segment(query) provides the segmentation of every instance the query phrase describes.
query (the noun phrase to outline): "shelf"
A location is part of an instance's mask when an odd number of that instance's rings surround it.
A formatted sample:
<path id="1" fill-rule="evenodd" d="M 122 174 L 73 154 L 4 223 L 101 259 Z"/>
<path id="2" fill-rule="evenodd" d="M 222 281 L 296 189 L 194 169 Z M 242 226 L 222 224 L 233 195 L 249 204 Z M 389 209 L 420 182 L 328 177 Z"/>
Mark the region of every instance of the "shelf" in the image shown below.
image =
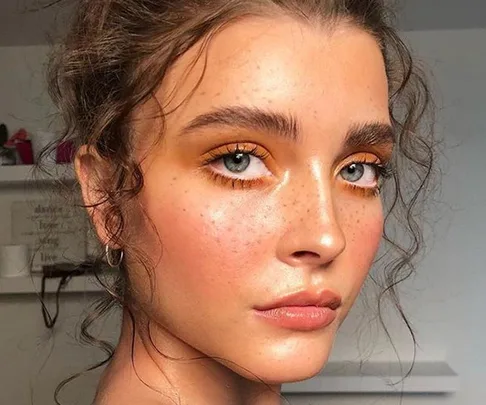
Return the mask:
<path id="1" fill-rule="evenodd" d="M 54 165 L 48 169 L 48 174 L 39 169 L 35 169 L 35 166 L 31 165 L 0 166 L 0 187 L 8 185 L 42 182 L 54 183 L 57 182 L 65 182 L 76 181 L 72 164 L 61 164 L 59 165 Z"/>
<path id="2" fill-rule="evenodd" d="M 411 375 L 401 383 L 402 375 L 408 371 L 410 364 L 402 364 L 403 373 L 399 363 L 371 362 L 362 364 L 347 362 L 334 362 L 327 365 L 321 374 L 311 379 L 301 382 L 282 385 L 282 393 L 291 394 L 344 393 L 348 394 L 359 393 L 368 393 L 391 394 L 395 393 L 418 394 L 444 394 L 456 392 L 459 388 L 459 376 L 444 362 L 416 362 Z"/>
<path id="3" fill-rule="evenodd" d="M 41 289 L 41 275 L 33 274 L 32 276 L 26 277 L 10 277 L 0 278 L 0 294 L 33 294 L 40 293 Z M 85 276 L 81 276 L 73 277 L 62 291 L 71 293 L 93 293 L 98 292 L 100 293 L 104 291 L 92 274 Z M 46 293 L 55 293 L 60 279 L 48 279 L 46 282 Z"/>

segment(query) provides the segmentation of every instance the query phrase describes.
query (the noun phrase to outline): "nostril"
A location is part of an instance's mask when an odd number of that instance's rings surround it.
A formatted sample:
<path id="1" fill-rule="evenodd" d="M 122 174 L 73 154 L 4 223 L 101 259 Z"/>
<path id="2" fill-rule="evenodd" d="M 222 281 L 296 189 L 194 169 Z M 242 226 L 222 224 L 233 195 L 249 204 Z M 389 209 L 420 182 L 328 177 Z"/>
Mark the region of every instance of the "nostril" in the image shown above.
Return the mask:
<path id="1" fill-rule="evenodd" d="M 312 258 L 318 258 L 320 257 L 317 253 L 308 251 L 298 251 L 293 253 L 293 256 L 298 259 L 307 258 L 305 257 Z"/>

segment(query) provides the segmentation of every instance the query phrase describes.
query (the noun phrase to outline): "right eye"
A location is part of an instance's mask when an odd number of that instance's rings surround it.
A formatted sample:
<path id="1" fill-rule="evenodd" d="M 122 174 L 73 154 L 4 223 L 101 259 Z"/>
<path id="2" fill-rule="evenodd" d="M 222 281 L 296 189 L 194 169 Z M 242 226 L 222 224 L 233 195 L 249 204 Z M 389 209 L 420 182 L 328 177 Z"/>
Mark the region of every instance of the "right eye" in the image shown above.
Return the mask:
<path id="1" fill-rule="evenodd" d="M 264 162 L 268 156 L 268 152 L 260 151 L 256 145 L 250 150 L 245 146 L 235 145 L 225 146 L 226 151 L 217 151 L 211 152 L 211 159 L 205 163 L 209 169 L 217 175 L 231 180 L 250 181 L 264 177 L 271 176 L 272 174 Z"/>

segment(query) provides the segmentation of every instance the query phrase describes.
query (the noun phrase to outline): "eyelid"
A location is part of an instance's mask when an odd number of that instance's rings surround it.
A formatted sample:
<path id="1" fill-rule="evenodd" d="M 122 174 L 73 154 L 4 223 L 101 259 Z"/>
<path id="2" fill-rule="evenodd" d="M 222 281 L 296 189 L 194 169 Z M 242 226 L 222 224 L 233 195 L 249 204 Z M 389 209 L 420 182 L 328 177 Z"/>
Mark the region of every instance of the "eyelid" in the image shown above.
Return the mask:
<path id="1" fill-rule="evenodd" d="M 373 164 L 383 166 L 388 166 L 388 161 L 383 162 L 376 154 L 368 152 L 356 152 L 341 160 L 340 162 L 336 167 L 335 173 L 338 174 L 342 171 L 341 170 L 353 163 Z"/>
<path id="2" fill-rule="evenodd" d="M 375 160 L 378 159 L 382 165 L 388 165 L 391 161 L 393 153 L 394 144 L 390 143 L 386 143 L 384 144 L 376 145 L 372 145 L 368 147 L 358 147 L 354 149 L 345 151 L 347 152 L 339 155 L 336 161 L 342 163 L 343 161 L 347 161 L 353 157 L 365 155 L 366 156 L 372 156 Z"/>
<path id="3" fill-rule="evenodd" d="M 267 167 L 269 171 L 276 175 L 280 174 L 276 163 L 270 151 L 264 147 L 254 142 L 247 142 L 241 141 L 237 142 L 223 144 L 217 147 L 214 147 L 205 153 L 201 158 L 201 164 L 206 165 L 229 154 L 233 154 L 237 152 L 245 153 L 253 155 L 262 160 Z"/>

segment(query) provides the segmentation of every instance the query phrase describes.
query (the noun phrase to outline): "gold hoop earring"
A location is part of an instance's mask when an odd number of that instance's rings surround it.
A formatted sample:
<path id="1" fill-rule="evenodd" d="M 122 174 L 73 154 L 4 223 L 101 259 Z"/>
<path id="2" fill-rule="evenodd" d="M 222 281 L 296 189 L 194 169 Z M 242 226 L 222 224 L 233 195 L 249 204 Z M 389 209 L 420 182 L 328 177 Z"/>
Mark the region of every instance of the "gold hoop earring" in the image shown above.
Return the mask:
<path id="1" fill-rule="evenodd" d="M 119 267 L 122 262 L 124 255 L 123 249 L 117 250 L 119 253 L 118 259 L 115 262 L 113 259 L 113 252 L 116 250 L 111 249 L 107 244 L 105 247 L 105 254 L 106 260 L 108 264 L 111 268 L 115 268 Z"/>

